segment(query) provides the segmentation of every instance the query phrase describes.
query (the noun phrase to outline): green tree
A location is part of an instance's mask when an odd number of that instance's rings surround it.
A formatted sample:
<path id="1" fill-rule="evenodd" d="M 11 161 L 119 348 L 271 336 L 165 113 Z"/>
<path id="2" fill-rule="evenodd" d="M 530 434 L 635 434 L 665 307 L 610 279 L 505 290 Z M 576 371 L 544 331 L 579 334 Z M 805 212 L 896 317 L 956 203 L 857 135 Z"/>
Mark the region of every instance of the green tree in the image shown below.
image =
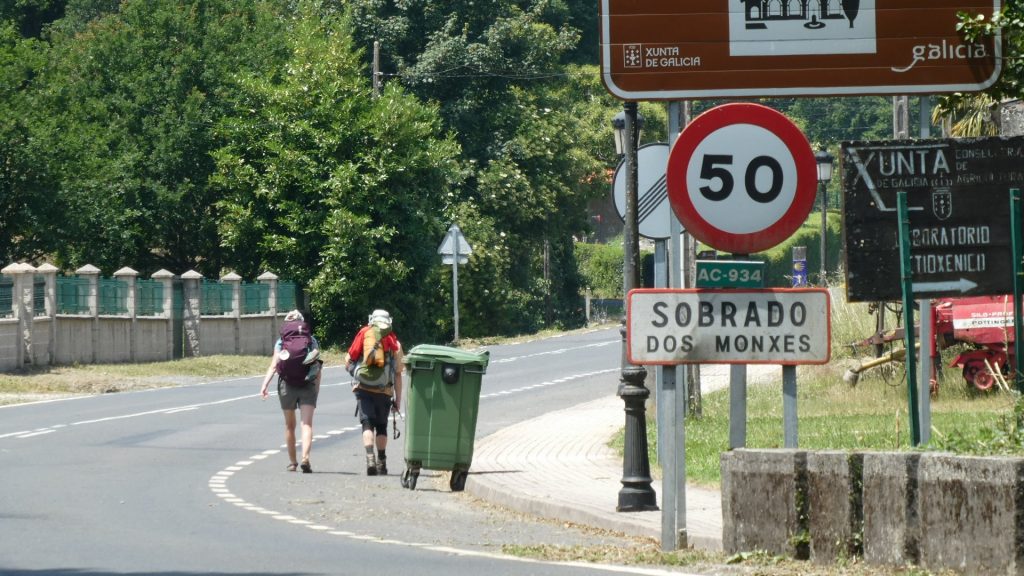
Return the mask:
<path id="1" fill-rule="evenodd" d="M 0 23 L 0 260 L 6 263 L 36 259 L 49 250 L 48 236 L 45 232 L 50 214 L 49 192 L 51 188 L 46 169 L 47 156 L 45 148 L 40 147 L 32 136 L 33 119 L 37 112 L 33 99 L 34 83 L 45 57 L 45 45 L 35 40 L 21 39 L 12 22 Z"/>
<path id="2" fill-rule="evenodd" d="M 595 191 L 595 177 L 605 169 L 576 137 L 591 130 L 572 112 L 578 109 L 567 65 L 580 58 L 576 11 L 579 3 L 548 0 L 431 1 L 416 3 L 387 3 L 374 0 L 356 0 L 349 4 L 359 45 L 370 47 L 375 39 L 381 42 L 383 67 L 392 81 L 397 81 L 422 98 L 438 104 L 445 126 L 457 136 L 470 172 L 464 185 L 455 190 L 454 209 L 445 215 L 459 222 L 475 250 L 465 273 L 460 275 L 460 298 L 469 318 L 479 312 L 481 324 L 465 323 L 459 327 L 466 336 L 534 330 L 548 322 L 571 326 L 582 322 L 579 281 L 572 246 L 572 234 L 587 228 L 586 204 Z"/>
<path id="3" fill-rule="evenodd" d="M 457 144 L 443 135 L 436 107 L 423 105 L 396 85 L 388 85 L 379 98 L 373 98 L 361 53 L 353 48 L 347 21 L 330 15 L 317 17 L 315 3 L 306 3 L 283 37 L 290 55 L 279 71 L 241 74 L 236 98 L 239 109 L 249 113 L 224 118 L 217 130 L 225 145 L 215 152 L 221 229 L 229 258 L 245 276 L 266 268 L 310 286 L 313 310 L 321 331 L 332 341 L 342 341 L 361 325 L 372 308 L 388 308 L 407 343 L 434 337 L 441 304 L 436 246 L 446 230 L 440 216 L 460 175 Z"/>
<path id="4" fill-rule="evenodd" d="M 161 267 L 180 272 L 194 267 L 209 277 L 218 275 L 225 263 L 217 228 L 216 200 L 207 183 L 215 168 L 211 152 L 220 146 L 212 129 L 217 119 L 233 111 L 235 87 L 232 79 L 238 70 L 273 70 L 285 54 L 278 40 L 286 21 L 270 1 L 239 4 L 228 0 L 124 0 L 119 11 L 92 19 L 79 34 L 55 25 L 42 102 L 47 114 L 36 127 L 37 135 L 51 152 L 57 183 L 52 200 L 69 218 L 54 232 L 60 241 L 54 255 L 59 265 L 72 266 L 89 262 L 109 271 L 130 263 L 144 273 Z"/>
<path id="5" fill-rule="evenodd" d="M 960 13 L 960 21 L 955 27 L 969 41 L 1001 33 L 1003 56 L 1001 61 L 1002 71 L 997 81 L 982 93 L 956 93 L 939 97 L 932 116 L 935 121 L 948 123 L 952 135 L 962 137 L 998 134 L 999 128 L 997 104 L 1006 98 L 1021 98 L 1024 84 L 1024 9 L 1020 2 L 1011 0 L 1005 3 L 1001 11 L 991 14 Z"/>

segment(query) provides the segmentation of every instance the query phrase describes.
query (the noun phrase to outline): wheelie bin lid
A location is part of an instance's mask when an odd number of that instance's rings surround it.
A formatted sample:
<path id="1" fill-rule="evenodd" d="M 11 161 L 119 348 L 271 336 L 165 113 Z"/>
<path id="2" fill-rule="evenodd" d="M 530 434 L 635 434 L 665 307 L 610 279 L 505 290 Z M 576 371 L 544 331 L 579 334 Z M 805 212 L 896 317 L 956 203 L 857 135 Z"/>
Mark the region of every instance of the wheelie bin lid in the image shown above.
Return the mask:
<path id="1" fill-rule="evenodd" d="M 482 369 L 486 368 L 489 361 L 489 351 L 471 352 L 451 347 L 426 344 L 420 344 L 412 348 L 404 357 L 404 363 L 409 364 L 419 361 L 439 361 L 452 364 L 477 364 Z"/>

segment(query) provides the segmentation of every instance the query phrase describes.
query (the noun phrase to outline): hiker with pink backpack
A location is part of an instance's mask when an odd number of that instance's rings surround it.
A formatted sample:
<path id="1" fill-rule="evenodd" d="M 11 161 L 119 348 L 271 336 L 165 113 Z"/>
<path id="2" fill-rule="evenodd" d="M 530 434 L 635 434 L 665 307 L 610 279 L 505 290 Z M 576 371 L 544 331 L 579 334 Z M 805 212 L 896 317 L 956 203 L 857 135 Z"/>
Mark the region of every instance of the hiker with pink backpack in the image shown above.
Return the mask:
<path id="1" fill-rule="evenodd" d="M 319 359 L 320 347 L 299 310 L 292 310 L 285 316 L 269 367 L 263 380 L 260 394 L 263 399 L 267 399 L 269 385 L 275 374 L 278 375 L 277 392 L 285 421 L 285 438 L 289 459 L 288 471 L 295 471 L 301 466 L 302 473 L 312 473 L 312 468 L 309 459 L 313 435 L 313 417 L 320 387 L 322 360 Z M 296 451 L 296 410 L 300 413 L 301 423 L 302 461 L 298 463 Z"/>

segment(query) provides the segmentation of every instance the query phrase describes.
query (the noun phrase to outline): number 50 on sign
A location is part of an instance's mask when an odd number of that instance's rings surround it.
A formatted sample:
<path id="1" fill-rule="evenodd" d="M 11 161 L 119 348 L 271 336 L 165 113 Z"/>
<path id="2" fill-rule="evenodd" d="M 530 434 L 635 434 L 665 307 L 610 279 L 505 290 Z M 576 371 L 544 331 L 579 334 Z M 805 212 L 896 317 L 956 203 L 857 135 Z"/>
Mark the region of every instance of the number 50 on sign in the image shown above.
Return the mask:
<path id="1" fill-rule="evenodd" d="M 817 179 L 815 160 L 810 146 L 800 129 L 781 113 L 759 104 L 735 103 L 716 107 L 698 116 L 680 135 L 670 152 L 666 174 L 669 199 L 673 209 L 686 230 L 700 241 L 714 248 L 735 254 L 750 254 L 773 247 L 788 238 L 806 219 L 814 203 Z"/>

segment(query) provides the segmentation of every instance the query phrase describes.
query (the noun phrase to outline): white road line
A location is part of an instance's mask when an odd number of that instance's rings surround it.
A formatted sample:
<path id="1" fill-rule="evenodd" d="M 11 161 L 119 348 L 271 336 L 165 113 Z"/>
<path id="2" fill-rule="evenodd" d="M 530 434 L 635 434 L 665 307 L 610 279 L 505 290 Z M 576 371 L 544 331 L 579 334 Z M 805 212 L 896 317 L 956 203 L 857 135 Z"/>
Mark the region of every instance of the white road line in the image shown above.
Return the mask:
<path id="1" fill-rule="evenodd" d="M 622 343 L 620 339 L 606 341 L 578 346 L 545 351 L 532 354 L 493 360 L 492 364 L 508 363 L 536 357 L 551 355 L 557 355 L 572 351 L 598 347 L 602 347 L 618 343 Z"/>
<path id="2" fill-rule="evenodd" d="M 273 519 L 308 528 L 328 535 L 392 546 L 399 546 L 429 550 L 449 555 L 490 559 L 531 564 L 575 567 L 598 571 L 649 576 L 701 576 L 699 575 L 654 568 L 597 564 L 582 562 L 553 562 L 513 556 L 495 553 L 413 542 L 405 542 L 368 534 L 361 534 L 335 528 L 274 511 L 265 509 L 231 493 L 226 487 L 220 487 L 231 476 L 259 460 L 258 456 L 266 457 L 277 453 L 281 450 L 267 450 L 228 467 L 211 476 L 209 483 L 211 492 L 221 499 L 243 509 L 269 516 Z M 340 431 L 333 431 L 329 434 L 334 435 L 359 429 L 357 427 L 350 427 Z M 582 377 L 609 371 L 601 371 L 578 376 Z"/>

